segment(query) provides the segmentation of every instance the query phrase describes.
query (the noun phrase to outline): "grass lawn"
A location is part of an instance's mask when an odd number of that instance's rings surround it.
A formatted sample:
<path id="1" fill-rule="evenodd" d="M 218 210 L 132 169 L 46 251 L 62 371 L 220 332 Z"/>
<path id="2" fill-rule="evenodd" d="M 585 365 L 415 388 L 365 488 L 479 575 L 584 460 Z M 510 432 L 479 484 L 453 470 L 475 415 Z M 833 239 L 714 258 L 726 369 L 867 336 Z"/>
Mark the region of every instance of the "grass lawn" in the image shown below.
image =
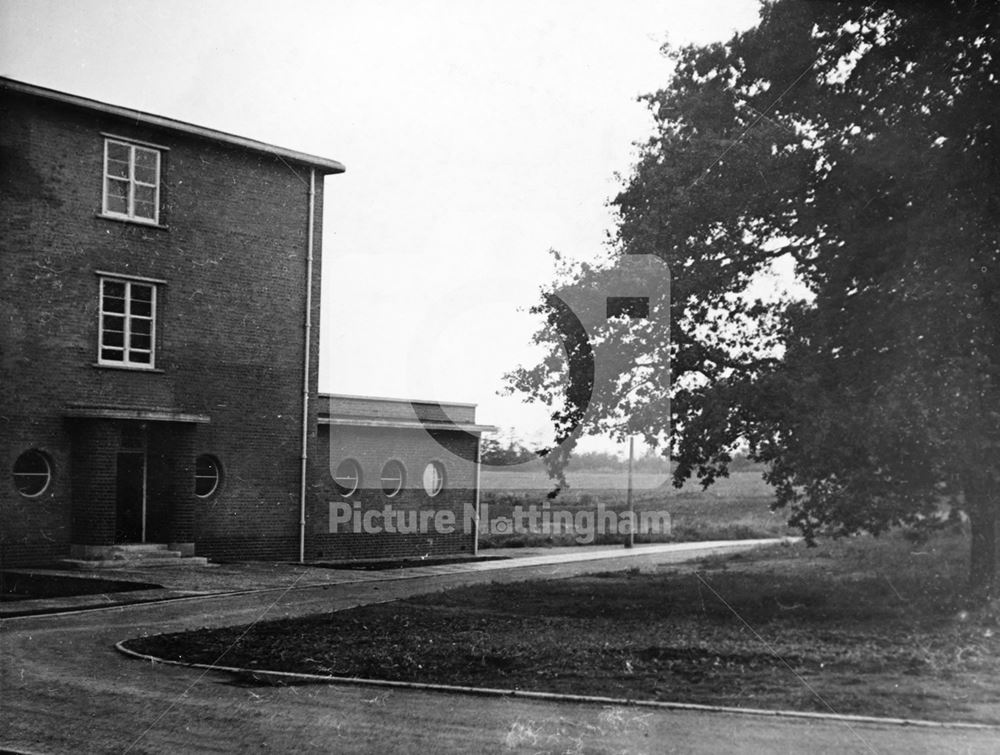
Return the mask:
<path id="1" fill-rule="evenodd" d="M 633 501 L 636 512 L 652 511 L 669 513 L 672 525 L 671 532 L 650 534 L 640 530 L 636 535 L 636 542 L 673 542 L 774 537 L 793 533 L 786 524 L 787 512 L 773 512 L 768 508 L 774 500 L 774 491 L 761 479 L 761 468 L 755 467 L 747 470 L 735 471 L 727 478 L 722 478 L 704 491 L 696 481 L 689 481 L 679 490 L 671 486 L 666 475 L 640 474 Z M 584 472 L 568 475 L 571 486 L 550 503 L 545 494 L 553 486 L 539 470 L 535 487 L 529 487 L 529 473 L 492 471 L 483 475 L 482 512 L 484 519 L 479 545 L 483 548 L 589 544 L 610 544 L 622 542 L 622 534 L 579 533 L 570 528 L 560 528 L 555 531 L 519 532 L 500 534 L 490 529 L 489 522 L 498 518 L 510 518 L 515 508 L 539 507 L 546 503 L 552 508 L 575 512 L 583 510 L 594 511 L 601 505 L 608 511 L 623 512 L 627 510 L 624 476 L 620 473 Z"/>
<path id="2" fill-rule="evenodd" d="M 539 690 L 750 707 L 1000 723 L 1000 631 L 997 606 L 972 609 L 961 589 L 965 579 L 967 535 L 951 531 L 919 545 L 898 534 L 876 540 L 867 537 L 823 543 L 815 549 L 791 544 L 645 572 L 630 571 L 551 581 L 486 585 L 319 616 L 258 624 L 241 637 L 245 627 L 146 637 L 126 643 L 133 649 L 166 658 L 234 666 L 358 677 Z"/>

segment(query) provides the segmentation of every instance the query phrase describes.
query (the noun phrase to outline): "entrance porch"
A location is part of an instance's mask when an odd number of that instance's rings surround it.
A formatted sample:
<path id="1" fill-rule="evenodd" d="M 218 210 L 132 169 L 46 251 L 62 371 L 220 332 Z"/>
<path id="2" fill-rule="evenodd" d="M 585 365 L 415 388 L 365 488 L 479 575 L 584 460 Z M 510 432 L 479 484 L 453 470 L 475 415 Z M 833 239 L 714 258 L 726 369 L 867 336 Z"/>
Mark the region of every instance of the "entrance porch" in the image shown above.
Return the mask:
<path id="1" fill-rule="evenodd" d="M 152 556 L 154 551 L 193 557 L 195 550 L 194 517 L 196 501 L 194 486 L 196 427 L 209 418 L 170 410 L 75 405 L 66 412 L 71 440 L 71 558 L 92 561 L 109 561 L 132 557 Z"/>

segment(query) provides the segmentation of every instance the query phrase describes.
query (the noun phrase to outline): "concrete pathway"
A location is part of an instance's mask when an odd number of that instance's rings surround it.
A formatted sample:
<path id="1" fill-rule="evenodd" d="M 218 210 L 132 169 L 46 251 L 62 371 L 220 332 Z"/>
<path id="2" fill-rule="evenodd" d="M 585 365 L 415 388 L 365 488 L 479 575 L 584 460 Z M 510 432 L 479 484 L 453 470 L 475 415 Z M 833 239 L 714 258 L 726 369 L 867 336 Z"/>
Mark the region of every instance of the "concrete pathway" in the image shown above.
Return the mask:
<path id="1" fill-rule="evenodd" d="M 233 624 L 342 609 L 470 584 L 540 578 L 562 578 L 585 572 L 656 566 L 748 544 L 608 551 L 604 557 L 548 559 L 537 563 L 524 558 L 504 567 L 484 568 L 501 562 L 426 568 L 430 574 L 348 572 L 327 583 L 308 586 L 272 585 L 247 593 L 192 596 L 180 600 L 119 606 L 67 614 L 0 620 L 0 747 L 23 752 L 348 752 L 399 753 L 412 752 L 655 753 L 668 752 L 996 752 L 1000 743 L 996 729 L 918 728 L 688 711 L 666 711 L 617 706 L 469 696 L 448 693 L 338 685 L 250 686 L 228 674 L 141 663 L 113 651 L 115 641 L 145 634 Z"/>
<path id="2" fill-rule="evenodd" d="M 32 569 L 12 570 L 40 574 L 156 584 L 160 588 L 0 603 L 0 619 L 39 613 L 50 613 L 208 595 L 216 595 L 261 590 L 416 578 L 441 574 L 491 572 L 530 566 L 545 566 L 598 560 L 621 559 L 640 565 L 655 556 L 663 562 L 688 558 L 689 552 L 697 552 L 700 556 L 779 542 L 781 539 L 752 540 L 638 545 L 631 549 L 603 546 L 483 550 L 478 561 L 381 570 L 351 569 L 343 565 L 338 568 L 275 562 L 247 562 L 210 565 L 206 568 L 186 566 L 181 564 L 144 567 L 138 564 L 125 569 L 64 570 L 50 569 Z"/>

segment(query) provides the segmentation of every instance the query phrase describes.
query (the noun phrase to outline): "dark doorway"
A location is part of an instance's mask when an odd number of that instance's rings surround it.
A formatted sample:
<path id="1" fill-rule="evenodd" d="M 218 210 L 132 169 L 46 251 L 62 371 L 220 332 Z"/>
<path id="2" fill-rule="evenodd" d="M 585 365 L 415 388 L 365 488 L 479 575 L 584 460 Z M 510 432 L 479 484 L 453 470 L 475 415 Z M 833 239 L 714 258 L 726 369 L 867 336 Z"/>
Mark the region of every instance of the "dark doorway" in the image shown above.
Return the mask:
<path id="1" fill-rule="evenodd" d="M 144 541 L 145 472 L 145 455 L 141 453 L 118 453 L 117 458 L 115 543 L 136 543 Z"/>

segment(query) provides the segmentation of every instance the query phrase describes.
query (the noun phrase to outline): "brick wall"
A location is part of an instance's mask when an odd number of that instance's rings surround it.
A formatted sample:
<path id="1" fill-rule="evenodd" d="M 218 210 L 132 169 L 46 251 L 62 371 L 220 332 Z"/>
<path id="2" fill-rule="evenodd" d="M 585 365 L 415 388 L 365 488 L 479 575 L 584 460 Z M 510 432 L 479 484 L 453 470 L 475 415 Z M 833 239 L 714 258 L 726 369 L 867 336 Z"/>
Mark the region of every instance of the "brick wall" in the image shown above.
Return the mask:
<path id="1" fill-rule="evenodd" d="M 121 446 L 122 420 L 67 419 L 68 404 L 169 409 L 209 417 L 206 425 L 152 421 L 147 434 L 147 532 L 151 539 L 194 540 L 196 553 L 220 560 L 298 558 L 302 389 L 309 167 L 263 154 L 89 110 L 3 92 L 0 122 L 0 463 L 5 464 L 0 492 L 0 566 L 39 563 L 69 554 L 70 545 L 110 544 L 114 536 L 115 460 Z M 452 452 L 474 455 L 475 439 L 467 434 L 409 429 L 317 427 L 318 415 L 330 413 L 330 401 L 317 396 L 323 176 L 317 176 L 308 431 L 310 447 L 307 558 L 393 557 L 472 551 L 475 537 L 464 526 L 476 496 L 474 466 Z M 95 367 L 97 359 L 99 271 L 165 280 L 157 289 L 156 372 Z M 161 226 L 151 227 L 100 218 L 104 138 L 101 132 L 166 147 L 162 159 Z M 359 515 L 389 506 L 413 514 L 450 511 L 455 531 L 402 534 L 329 533 L 329 503 L 357 504 Z M 366 417 L 474 420 L 474 407 L 386 401 L 341 397 L 337 412 Z M 53 462 L 54 480 L 42 496 L 27 500 L 15 491 L 9 472 L 19 454 L 35 447 Z M 356 458 L 370 487 L 346 499 L 333 486 L 330 460 Z M 193 459 L 209 453 L 222 462 L 222 485 L 204 500 L 193 495 Z M 407 469 L 407 485 L 396 497 L 387 498 L 378 484 L 383 463 L 396 458 Z M 433 459 L 445 465 L 446 488 L 433 499 L 422 488 L 423 469 Z"/>
<path id="2" fill-rule="evenodd" d="M 6 93 L 0 108 L 0 407 L 0 463 L 4 464 L 0 486 L 0 558 L 4 564 L 32 563 L 67 554 L 75 535 L 72 529 L 71 442 L 64 408 L 70 403 L 169 407 L 210 416 L 211 421 L 192 430 L 191 450 L 215 455 L 223 465 L 224 483 L 214 498 L 196 501 L 189 515 L 199 554 L 223 558 L 291 558 L 297 556 L 298 500 L 309 168 L 274 157 L 73 107 Z M 163 279 L 158 291 L 156 373 L 97 367 L 98 270 Z M 170 148 L 163 154 L 162 229 L 100 218 L 104 132 Z M 9 472 L 19 453 L 36 447 L 51 455 L 55 470 L 54 482 L 40 499 L 23 499 L 13 487 Z M 317 176 L 311 391 L 316 394 L 323 177 Z M 94 479 L 75 490 L 81 507 L 96 493 L 85 486 L 106 484 Z M 102 539 L 108 533 L 87 531 L 80 536 Z M 315 440 L 315 411 L 309 422 Z"/>
<path id="3" fill-rule="evenodd" d="M 114 537 L 116 498 L 116 456 L 120 447 L 120 431 L 117 423 L 111 420 L 99 421 L 73 422 L 71 431 L 72 447 L 70 472 L 72 493 L 71 502 L 73 543 L 85 545 L 98 545 L 113 542 Z"/>
<path id="4" fill-rule="evenodd" d="M 475 536 L 465 527 L 467 516 L 473 512 L 476 496 L 475 466 L 454 453 L 460 450 L 471 456 L 475 451 L 475 441 L 463 433 L 442 432 L 431 435 L 420 429 L 408 429 L 323 426 L 320 431 L 318 450 L 314 463 L 307 521 L 307 559 L 339 560 L 343 559 L 433 555 L 474 551 Z M 425 531 L 394 533 L 384 531 L 385 518 L 378 516 L 373 520 L 383 532 L 374 533 L 356 530 L 354 517 L 355 511 L 364 525 L 364 515 L 371 510 L 383 515 L 389 505 L 395 512 L 403 512 L 405 530 L 424 513 L 448 511 L 454 518 L 453 532 L 445 533 L 430 520 Z M 355 460 L 362 471 L 362 485 L 356 493 L 344 497 L 333 483 L 333 472 L 342 459 Z M 388 498 L 381 489 L 381 475 L 384 464 L 391 459 L 401 462 L 406 472 L 404 488 L 395 496 Z M 424 468 L 433 460 L 442 464 L 445 471 L 445 487 L 436 497 L 430 497 L 422 486 Z M 330 533 L 330 504 L 351 515 L 351 519 Z"/>

